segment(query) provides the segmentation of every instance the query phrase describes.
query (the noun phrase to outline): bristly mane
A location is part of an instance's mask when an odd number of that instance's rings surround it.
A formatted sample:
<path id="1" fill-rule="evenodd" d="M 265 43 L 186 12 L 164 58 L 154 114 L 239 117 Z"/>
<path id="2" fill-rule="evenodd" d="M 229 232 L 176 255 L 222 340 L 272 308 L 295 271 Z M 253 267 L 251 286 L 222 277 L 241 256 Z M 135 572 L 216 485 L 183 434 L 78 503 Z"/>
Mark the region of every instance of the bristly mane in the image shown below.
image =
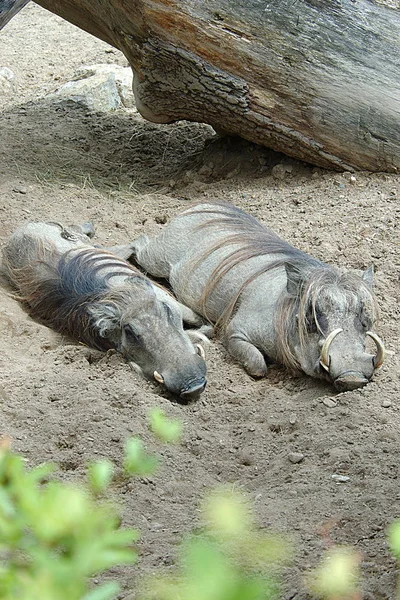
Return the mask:
<path id="1" fill-rule="evenodd" d="M 98 334 L 87 308 L 92 303 L 115 303 L 119 306 L 127 306 L 134 292 L 129 286 L 113 290 L 106 286 L 110 276 L 122 275 L 145 278 L 137 269 L 125 261 L 113 255 L 102 250 L 88 249 L 71 256 L 72 250 L 60 255 L 55 248 L 49 249 L 40 248 L 41 258 L 21 268 L 14 268 L 8 263 L 12 281 L 22 291 L 19 300 L 27 304 L 30 316 L 61 333 L 100 350 L 107 350 L 113 347 L 112 343 Z M 103 276 L 99 273 L 105 266 L 120 267 L 120 271 L 114 271 Z M 41 271 L 35 275 L 35 268 Z"/>
<path id="2" fill-rule="evenodd" d="M 277 306 L 275 316 L 275 331 L 278 349 L 279 360 L 290 369 L 294 371 L 302 370 L 293 352 L 291 341 L 297 338 L 303 348 L 307 335 L 307 312 L 310 308 L 315 319 L 316 313 L 316 301 L 321 291 L 328 285 L 336 285 L 345 296 L 348 303 L 354 302 L 358 289 L 363 288 L 370 297 L 373 310 L 376 311 L 376 301 L 370 289 L 359 276 L 348 273 L 341 274 L 339 270 L 320 261 L 294 247 L 241 209 L 223 202 L 213 202 L 214 208 L 199 209 L 195 207 L 186 211 L 185 215 L 201 214 L 216 215 L 213 219 L 199 225 L 196 230 L 212 228 L 227 230 L 227 234 L 219 241 L 209 246 L 198 259 L 189 263 L 192 271 L 214 252 L 229 245 L 236 246 L 211 273 L 201 297 L 203 315 L 207 318 L 206 304 L 219 282 L 235 266 L 256 256 L 276 255 L 275 259 L 256 269 L 245 281 L 220 316 L 215 325 L 217 329 L 224 330 L 232 317 L 245 288 L 263 274 L 276 268 L 287 265 L 301 274 L 307 275 L 304 284 L 299 286 L 297 297 L 286 293 L 282 294 Z"/>
<path id="3" fill-rule="evenodd" d="M 223 238 L 206 249 L 197 260 L 190 264 L 190 269 L 195 269 L 214 252 L 229 245 L 237 246 L 221 262 L 210 275 L 201 298 L 203 314 L 207 317 L 206 304 L 219 281 L 235 266 L 254 257 L 266 255 L 278 255 L 275 260 L 262 266 L 248 277 L 216 323 L 217 328 L 224 329 L 232 316 L 242 293 L 247 286 L 261 275 L 269 271 L 286 264 L 298 265 L 313 267 L 321 266 L 324 264 L 295 248 L 272 231 L 261 224 L 255 218 L 236 207 L 222 202 L 214 202 L 216 208 L 208 208 L 200 210 L 189 209 L 183 215 L 204 214 L 215 215 L 215 218 L 199 225 L 196 229 L 216 228 L 220 230 L 226 229 L 228 233 Z"/>

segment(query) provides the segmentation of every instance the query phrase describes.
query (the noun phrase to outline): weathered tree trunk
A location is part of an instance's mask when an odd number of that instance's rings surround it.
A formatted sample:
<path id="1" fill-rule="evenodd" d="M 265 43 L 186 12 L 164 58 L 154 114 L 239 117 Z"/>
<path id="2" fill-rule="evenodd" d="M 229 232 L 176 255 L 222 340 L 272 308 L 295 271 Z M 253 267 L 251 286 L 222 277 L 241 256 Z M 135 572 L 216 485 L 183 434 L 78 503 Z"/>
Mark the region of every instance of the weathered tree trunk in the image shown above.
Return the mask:
<path id="1" fill-rule="evenodd" d="M 183 119 L 209 123 L 217 129 L 232 133 L 318 165 L 340 169 L 360 169 L 390 171 L 400 171 L 400 12 L 366 0 L 107 0 L 38 0 L 39 4 L 120 49 L 127 56 L 135 75 L 134 89 L 138 110 L 149 120 L 162 123 Z"/>

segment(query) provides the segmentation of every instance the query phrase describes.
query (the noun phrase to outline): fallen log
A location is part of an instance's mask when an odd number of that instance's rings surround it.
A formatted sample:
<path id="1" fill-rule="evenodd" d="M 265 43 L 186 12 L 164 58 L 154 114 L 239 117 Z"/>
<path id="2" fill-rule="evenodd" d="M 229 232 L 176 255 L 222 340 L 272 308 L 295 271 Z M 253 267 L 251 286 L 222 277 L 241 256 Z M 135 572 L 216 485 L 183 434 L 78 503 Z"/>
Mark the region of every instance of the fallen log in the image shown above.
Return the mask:
<path id="1" fill-rule="evenodd" d="M 182 119 L 208 123 L 218 130 L 237 135 L 314 164 L 335 169 L 382 171 L 400 171 L 400 11 L 367 0 L 153 0 L 38 0 L 39 4 L 121 50 L 134 70 L 134 90 L 137 107 L 144 117 L 153 122 L 166 123 Z"/>

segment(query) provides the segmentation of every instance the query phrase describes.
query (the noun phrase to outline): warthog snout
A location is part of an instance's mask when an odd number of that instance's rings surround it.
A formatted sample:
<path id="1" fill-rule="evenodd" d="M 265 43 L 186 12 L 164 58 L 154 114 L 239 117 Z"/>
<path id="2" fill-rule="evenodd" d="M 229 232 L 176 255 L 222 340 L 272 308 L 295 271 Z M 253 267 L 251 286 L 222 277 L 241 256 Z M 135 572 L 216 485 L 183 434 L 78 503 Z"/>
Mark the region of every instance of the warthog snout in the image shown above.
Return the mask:
<path id="1" fill-rule="evenodd" d="M 192 363 L 189 368 L 192 373 L 185 376 L 185 373 L 179 372 L 168 372 L 164 374 L 154 370 L 154 379 L 159 383 L 165 386 L 166 389 L 171 392 L 178 395 L 182 398 L 187 400 L 195 397 L 201 394 L 205 389 L 207 382 L 205 374 L 205 363 L 203 357 L 201 356 L 199 361 L 196 360 L 196 366 Z M 193 370 L 197 372 L 193 376 Z"/>
<path id="2" fill-rule="evenodd" d="M 182 398 L 189 399 L 196 396 L 200 394 L 204 391 L 207 382 L 205 378 L 203 378 L 203 379 L 194 383 L 189 387 L 182 391 L 181 391 L 180 395 Z"/>
<path id="3" fill-rule="evenodd" d="M 341 392 L 346 391 L 350 391 L 362 387 L 367 384 L 369 380 L 364 374 L 351 371 L 349 371 L 342 374 L 337 378 L 333 382 L 334 386 L 337 390 Z"/>
<path id="4" fill-rule="evenodd" d="M 367 331 L 366 336 L 372 339 L 376 346 L 376 354 L 373 355 L 361 350 L 358 354 L 353 355 L 348 351 L 346 336 L 342 337 L 343 330 L 339 328 L 332 331 L 326 338 L 321 350 L 320 361 L 320 365 L 324 369 L 338 391 L 349 391 L 362 387 L 368 383 L 374 373 L 383 363 L 385 356 L 385 349 L 382 340 L 373 332 Z"/>

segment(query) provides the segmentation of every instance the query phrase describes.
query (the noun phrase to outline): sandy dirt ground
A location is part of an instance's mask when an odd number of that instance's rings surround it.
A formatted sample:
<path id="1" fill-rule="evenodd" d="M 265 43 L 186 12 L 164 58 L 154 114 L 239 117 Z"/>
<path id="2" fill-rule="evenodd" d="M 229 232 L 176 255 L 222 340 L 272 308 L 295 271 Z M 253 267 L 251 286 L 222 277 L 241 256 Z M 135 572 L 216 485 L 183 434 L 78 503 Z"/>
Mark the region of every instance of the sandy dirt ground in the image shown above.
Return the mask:
<path id="1" fill-rule="evenodd" d="M 214 341 L 207 350 L 208 388 L 199 401 L 184 405 L 152 383 L 138 378 L 117 354 L 104 354 L 64 339 L 28 317 L 3 281 L 0 291 L 0 433 L 12 437 L 14 447 L 32 466 L 46 460 L 58 462 L 64 480 L 82 477 L 86 461 L 103 457 L 119 463 L 125 439 L 134 434 L 141 435 L 149 450 L 161 454 L 164 463 L 155 477 L 116 485 L 113 492 L 123 507 L 123 524 L 141 529 L 140 561 L 133 567 L 116 569 L 105 576 L 122 582 L 121 599 L 136 590 L 143 575 L 174 565 L 179 539 L 198 524 L 198 504 L 206 492 L 222 483 L 248 493 L 260 528 L 289 535 L 296 549 L 292 564 L 284 571 L 282 599 L 308 599 L 304 577 L 332 543 L 350 545 L 362 554 L 363 598 L 370 600 L 394 599 L 398 572 L 387 545 L 387 526 L 400 515 L 399 466 L 400 462 L 399 299 L 399 241 L 400 179 L 396 175 L 358 173 L 352 181 L 348 175 L 316 169 L 243 141 L 218 138 L 209 126 L 184 122 L 162 127 L 145 122 L 134 109 L 100 114 L 55 103 L 45 97 L 71 78 L 76 68 L 84 64 L 111 63 L 127 66 L 124 55 L 31 3 L 0 32 L 0 65 L 12 69 L 16 79 L 0 96 L 0 242 L 2 246 L 16 227 L 29 220 L 60 220 L 66 223 L 95 222 L 98 243 L 125 243 L 142 232 L 157 233 L 168 219 L 194 201 L 224 199 L 244 208 L 298 247 L 331 264 L 360 269 L 376 265 L 375 288 L 381 312 L 378 330 L 391 354 L 370 385 L 361 390 L 338 394 L 325 383 L 289 375 L 282 367 L 272 366 L 267 377 L 256 382 L 231 360 L 220 343 Z M 153 406 L 184 422 L 184 437 L 180 445 L 165 447 L 154 440 L 147 428 L 147 414 Z M 296 465 L 288 459 L 293 452 L 305 455 Z M 349 478 L 341 483 L 331 477 L 336 474 Z"/>

